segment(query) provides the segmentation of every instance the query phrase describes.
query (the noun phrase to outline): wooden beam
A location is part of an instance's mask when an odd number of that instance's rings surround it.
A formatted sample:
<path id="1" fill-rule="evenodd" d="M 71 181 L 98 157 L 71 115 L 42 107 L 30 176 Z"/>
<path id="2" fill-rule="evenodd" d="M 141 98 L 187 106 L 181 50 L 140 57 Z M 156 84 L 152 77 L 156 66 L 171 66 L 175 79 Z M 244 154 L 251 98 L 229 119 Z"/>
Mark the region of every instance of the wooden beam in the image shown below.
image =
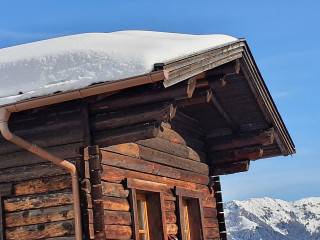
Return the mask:
<path id="1" fill-rule="evenodd" d="M 256 160 L 262 158 L 263 154 L 263 150 L 259 145 L 258 147 L 254 147 L 237 149 L 213 152 L 208 153 L 208 157 L 211 164 L 216 164 L 229 163 L 238 162 L 244 160 Z"/>
<path id="2" fill-rule="evenodd" d="M 193 78 L 185 82 L 183 82 L 169 88 L 158 89 L 154 90 L 150 90 L 144 91 L 142 95 L 140 90 L 136 89 L 129 91 L 124 91 L 120 93 L 110 97 L 98 102 L 93 103 L 89 105 L 90 113 L 93 114 L 108 112 L 120 109 L 159 102 L 184 99 L 192 97 L 196 82 Z"/>
<path id="3" fill-rule="evenodd" d="M 141 107 L 137 107 L 130 110 L 130 111 L 126 110 L 122 110 L 114 112 L 109 113 L 99 114 L 91 118 L 91 131 L 95 132 L 123 127 L 145 123 L 150 122 L 161 121 L 166 120 L 170 120 L 175 117 L 176 110 L 176 106 L 171 102 L 162 102 L 160 103 L 145 105 Z"/>
<path id="4" fill-rule="evenodd" d="M 92 134 L 93 142 L 93 144 L 99 145 L 101 147 L 105 147 L 118 144 L 130 142 L 135 142 L 139 140 L 147 139 L 156 137 L 159 133 L 161 127 L 159 123 L 155 122 L 155 123 L 146 124 L 142 124 L 134 126 L 124 127 L 122 128 L 105 131 L 100 132 L 98 133 Z"/>
<path id="5" fill-rule="evenodd" d="M 250 132 L 234 135 L 230 135 L 218 138 L 215 138 L 207 139 L 206 143 L 208 151 L 219 151 L 232 149 L 236 149 L 257 145 L 268 145 L 273 143 L 274 139 L 274 129 L 273 128 L 263 131 L 256 131 Z"/>
<path id="6" fill-rule="evenodd" d="M 180 107 L 184 107 L 192 105 L 208 103 L 212 98 L 212 91 L 213 90 L 209 89 L 208 90 L 201 92 L 195 96 L 191 98 L 178 101 L 177 102 L 177 106 Z"/>
<path id="7" fill-rule="evenodd" d="M 213 166 L 212 171 L 212 175 L 224 175 L 236 173 L 240 172 L 244 172 L 249 170 L 250 161 L 248 160 L 249 161 L 244 161 L 236 163 L 225 164 L 221 165 Z"/>
<path id="8" fill-rule="evenodd" d="M 201 79 L 197 80 L 196 87 L 197 89 L 204 88 L 211 88 L 215 90 L 225 87 L 227 83 L 226 78 L 225 80 L 224 75 L 216 75 L 218 76 L 213 76 L 203 79 Z"/>
<path id="9" fill-rule="evenodd" d="M 218 100 L 213 93 L 212 96 L 211 101 L 217 110 L 223 118 L 227 123 L 230 128 L 234 133 L 239 131 L 237 126 L 230 116 L 226 113 L 224 109 L 221 105 Z"/>

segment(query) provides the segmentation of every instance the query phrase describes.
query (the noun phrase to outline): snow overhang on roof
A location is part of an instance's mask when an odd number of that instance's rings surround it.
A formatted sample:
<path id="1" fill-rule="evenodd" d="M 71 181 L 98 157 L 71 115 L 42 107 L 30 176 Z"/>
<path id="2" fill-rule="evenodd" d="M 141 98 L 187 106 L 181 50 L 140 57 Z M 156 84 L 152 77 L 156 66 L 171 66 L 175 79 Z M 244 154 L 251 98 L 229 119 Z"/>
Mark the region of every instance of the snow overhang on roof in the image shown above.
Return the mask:
<path id="1" fill-rule="evenodd" d="M 234 37 L 219 34 L 209 35 L 194 35 L 144 31 L 121 31 L 110 33 L 87 33 L 51 39 L 17 46 L 0 49 L 0 106 L 9 104 L 35 97 L 50 95 L 54 93 L 83 88 L 96 83 L 113 81 L 149 73 L 154 70 L 154 63 L 169 62 L 173 59 L 178 59 L 237 41 Z M 179 81 L 174 81 L 166 85 L 169 86 Z"/>

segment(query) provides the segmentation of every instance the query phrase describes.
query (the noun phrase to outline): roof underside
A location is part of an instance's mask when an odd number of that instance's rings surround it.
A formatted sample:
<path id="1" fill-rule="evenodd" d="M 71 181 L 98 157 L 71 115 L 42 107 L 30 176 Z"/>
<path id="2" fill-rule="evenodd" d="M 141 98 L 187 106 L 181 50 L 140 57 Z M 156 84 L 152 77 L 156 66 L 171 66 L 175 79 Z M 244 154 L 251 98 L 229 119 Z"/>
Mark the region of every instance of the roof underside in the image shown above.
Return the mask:
<path id="1" fill-rule="evenodd" d="M 155 64 L 155 68 L 169 70 L 169 79 L 165 80 L 164 86 L 169 86 L 189 78 L 195 78 L 199 82 L 206 80 L 216 82 L 223 81 L 222 87 L 217 84 L 212 84 L 211 90 L 213 95 L 209 103 L 187 106 L 182 110 L 189 115 L 194 117 L 199 121 L 201 126 L 206 134 L 207 143 L 211 142 L 215 142 L 214 138 L 237 139 L 242 139 L 250 136 L 267 134 L 265 135 L 271 135 L 274 140 L 260 144 L 257 139 L 256 144 L 243 145 L 242 149 L 245 147 L 251 147 L 247 151 L 252 151 L 253 146 L 264 153 L 256 155 L 251 160 L 282 155 L 290 155 L 295 153 L 295 148 L 291 138 L 276 107 L 250 52 L 245 40 L 240 40 L 221 47 L 187 57 L 168 62 Z"/>

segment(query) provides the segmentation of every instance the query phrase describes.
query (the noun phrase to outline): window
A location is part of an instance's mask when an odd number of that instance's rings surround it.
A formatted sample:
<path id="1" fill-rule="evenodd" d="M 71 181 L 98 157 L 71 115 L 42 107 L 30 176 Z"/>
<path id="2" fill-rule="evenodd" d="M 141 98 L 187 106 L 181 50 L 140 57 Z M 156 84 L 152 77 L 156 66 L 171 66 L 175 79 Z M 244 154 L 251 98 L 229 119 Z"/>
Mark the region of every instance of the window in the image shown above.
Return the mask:
<path id="1" fill-rule="evenodd" d="M 144 194 L 137 194 L 137 208 L 139 224 L 139 239 L 142 240 L 150 240 L 149 235 L 148 216 L 147 205 L 146 198 Z"/>
<path id="2" fill-rule="evenodd" d="M 188 205 L 186 200 L 182 200 L 183 211 L 182 212 L 183 214 L 182 219 L 183 223 L 182 227 L 183 226 L 182 230 L 184 233 L 184 238 L 186 238 L 182 240 L 190 240 L 190 228 L 188 212 Z"/>
<path id="3" fill-rule="evenodd" d="M 131 210 L 132 217 L 133 239 L 136 240 L 167 240 L 166 231 L 166 225 L 164 203 L 164 196 L 163 191 L 168 188 L 166 184 L 157 183 L 143 180 L 133 179 L 127 178 L 127 187 L 129 190 Z"/>
<path id="4" fill-rule="evenodd" d="M 180 229 L 179 234 L 180 239 L 185 240 L 200 240 L 204 239 L 204 218 L 203 218 L 201 202 L 203 196 L 201 192 L 187 189 L 179 187 L 175 187 L 175 191 L 177 199 L 177 203 L 179 216 L 179 220 L 178 224 Z"/>

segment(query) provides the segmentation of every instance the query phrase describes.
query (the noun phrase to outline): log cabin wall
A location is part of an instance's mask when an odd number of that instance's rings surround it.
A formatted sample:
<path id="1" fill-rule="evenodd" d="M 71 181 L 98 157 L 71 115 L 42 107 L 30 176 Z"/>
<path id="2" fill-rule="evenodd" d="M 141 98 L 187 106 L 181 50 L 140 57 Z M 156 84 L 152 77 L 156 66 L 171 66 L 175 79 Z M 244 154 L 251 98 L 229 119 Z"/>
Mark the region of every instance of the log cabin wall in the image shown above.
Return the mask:
<path id="1" fill-rule="evenodd" d="M 10 182 L 12 186 L 11 192 L 2 197 L 1 212 L 3 219 L 0 239 L 61 239 L 73 239 L 74 233 L 73 206 L 73 200 L 71 188 L 71 178 L 69 173 L 61 168 L 28 152 L 23 150 L 0 137 L 0 191 Z M 52 107 L 32 110 L 12 115 L 9 125 L 10 129 L 19 136 L 21 136 L 31 142 L 35 143 L 56 155 L 74 162 L 78 162 L 80 158 L 79 147 L 83 145 L 83 133 L 81 125 L 81 105 L 76 101 L 74 102 Z"/>
<path id="2" fill-rule="evenodd" d="M 173 234 L 178 236 L 181 230 L 178 221 L 179 218 L 177 196 L 174 189 L 178 187 L 188 190 L 198 192 L 202 195 L 201 202 L 201 212 L 205 226 L 204 233 L 206 239 L 219 239 L 219 233 L 216 206 L 213 189 L 208 187 L 209 181 L 208 175 L 209 171 L 208 166 L 200 161 L 200 156 L 193 150 L 187 146 L 183 138 L 176 132 L 170 129 L 170 125 L 166 123 L 159 137 L 130 143 L 115 145 L 109 147 L 101 148 L 102 162 L 102 185 L 105 226 L 106 239 L 129 239 L 133 237 L 135 231 L 133 227 L 132 216 L 133 212 L 130 206 L 130 194 L 127 181 L 132 181 L 136 180 L 141 182 L 140 190 L 145 191 L 144 186 L 149 186 L 148 192 L 156 192 L 161 191 L 164 197 L 165 225 L 166 234 Z M 195 223 L 201 225 L 201 218 Z"/>
<path id="3" fill-rule="evenodd" d="M 90 128 L 92 143 L 100 147 L 101 161 L 101 186 L 104 220 L 104 231 L 106 239 L 137 239 L 138 234 L 136 225 L 137 219 L 133 216 L 135 193 L 140 192 L 149 194 L 161 192 L 163 199 L 163 218 L 164 230 L 157 235 L 155 239 L 167 238 L 167 234 L 173 234 L 181 237 L 182 231 L 179 222 L 180 215 L 178 197 L 175 189 L 180 188 L 193 193 L 199 193 L 200 202 L 198 211 L 202 217 L 195 221 L 202 231 L 195 239 L 200 239 L 202 233 L 204 239 L 219 239 L 219 232 L 216 205 L 213 188 L 209 187 L 209 168 L 206 162 L 204 143 L 205 132 L 200 128 L 197 120 L 177 110 L 182 106 L 186 106 L 207 101 L 208 91 L 200 91 L 200 96 L 193 101 L 189 101 L 195 89 L 195 81 L 189 80 L 170 89 L 150 89 L 150 86 L 144 86 L 116 93 L 112 96 L 102 96 L 89 100 Z M 100 239 L 100 232 L 95 230 L 95 225 L 90 227 L 90 239 Z M 93 224 L 95 216 L 94 210 L 92 214 Z M 130 185 L 139 185 L 131 189 Z M 150 186 L 147 191 L 144 186 Z M 90 206 L 89 213 L 94 208 Z M 93 203 L 94 197 L 90 196 Z"/>

